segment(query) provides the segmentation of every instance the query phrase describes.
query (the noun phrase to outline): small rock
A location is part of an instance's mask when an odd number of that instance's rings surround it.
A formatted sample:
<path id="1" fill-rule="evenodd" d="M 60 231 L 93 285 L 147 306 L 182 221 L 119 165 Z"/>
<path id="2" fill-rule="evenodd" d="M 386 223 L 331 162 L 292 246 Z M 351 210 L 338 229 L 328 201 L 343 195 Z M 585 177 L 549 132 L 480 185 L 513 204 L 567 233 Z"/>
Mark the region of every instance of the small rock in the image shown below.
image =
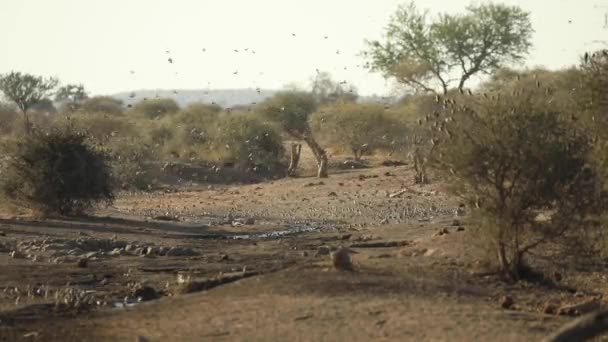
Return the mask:
<path id="1" fill-rule="evenodd" d="M 331 250 L 329 246 L 323 245 L 324 246 L 319 246 L 317 250 L 316 256 L 325 256 L 330 254 Z"/>
<path id="2" fill-rule="evenodd" d="M 333 264 L 336 269 L 342 271 L 354 271 L 354 268 L 350 254 L 357 253 L 349 248 L 342 247 L 335 252 L 331 254 Z"/>
<path id="3" fill-rule="evenodd" d="M 384 218 L 384 219 L 380 221 L 381 222 L 379 223 L 384 225 L 389 223 L 389 219 L 388 218 Z"/>
<path id="4" fill-rule="evenodd" d="M 456 231 L 459 232 L 465 231 L 465 228 L 461 226 L 459 227 L 458 227 Z"/>
<path id="5" fill-rule="evenodd" d="M 303 251 L 302 253 L 301 251 L 301 256 L 304 257 L 308 257 L 308 252 L 307 251 Z"/>
<path id="6" fill-rule="evenodd" d="M 129 252 L 133 250 L 134 249 L 136 248 L 131 244 L 127 244 L 124 249 L 127 252 Z"/>
<path id="7" fill-rule="evenodd" d="M 81 258 L 78 260 L 77 267 L 82 268 L 87 268 L 88 264 L 88 259 L 86 258 Z"/>
<path id="8" fill-rule="evenodd" d="M 456 227 L 458 227 L 462 225 L 461 221 L 456 219 L 452 222 L 451 226 Z"/>
<path id="9" fill-rule="evenodd" d="M 336 197 L 338 196 L 337 193 L 332 191 L 333 192 L 331 192 L 327 195 L 330 197 Z"/>
<path id="10" fill-rule="evenodd" d="M 561 273 L 557 272 L 554 272 L 554 279 L 556 282 L 560 282 L 561 281 L 563 277 L 562 277 Z"/>
<path id="11" fill-rule="evenodd" d="M 444 228 L 438 231 L 438 232 L 433 235 L 435 236 L 441 236 L 449 234 L 449 230 L 446 228 Z"/>
<path id="12" fill-rule="evenodd" d="M 546 303 L 543 308 L 543 313 L 553 315 L 557 313 L 557 308 L 555 305 L 548 303 Z"/>
<path id="13" fill-rule="evenodd" d="M 222 254 L 220 258 L 220 260 L 225 261 L 231 260 L 230 259 L 228 254 Z"/>
<path id="14" fill-rule="evenodd" d="M 248 218 L 245 220 L 245 224 L 248 225 L 254 225 L 256 221 L 255 218 Z"/>
<path id="15" fill-rule="evenodd" d="M 136 255 L 140 255 L 144 254 L 144 248 L 138 247 L 133 250 L 133 254 Z"/>
<path id="16" fill-rule="evenodd" d="M 499 302 L 500 306 L 504 309 L 508 309 L 512 307 L 514 303 L 513 299 L 510 296 L 504 295 L 500 297 Z"/>
<path id="17" fill-rule="evenodd" d="M 142 301 L 146 301 L 153 300 L 159 298 L 159 295 L 155 289 L 149 286 L 143 286 L 138 288 L 133 292 L 133 296 L 138 298 L 138 299 Z"/>
<path id="18" fill-rule="evenodd" d="M 0 236 L 5 237 L 6 235 L 7 234 L 3 231 L 0 231 Z"/>

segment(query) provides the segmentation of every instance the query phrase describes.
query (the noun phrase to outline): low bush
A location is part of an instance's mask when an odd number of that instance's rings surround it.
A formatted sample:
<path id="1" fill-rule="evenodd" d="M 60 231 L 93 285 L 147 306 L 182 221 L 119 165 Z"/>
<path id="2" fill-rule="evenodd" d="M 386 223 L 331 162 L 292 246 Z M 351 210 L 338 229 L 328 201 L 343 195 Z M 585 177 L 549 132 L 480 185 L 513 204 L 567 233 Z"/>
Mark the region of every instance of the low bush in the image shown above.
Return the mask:
<path id="1" fill-rule="evenodd" d="M 550 247 L 577 245 L 577 253 L 573 257 L 583 255 L 580 246 L 589 245 L 587 239 L 599 226 L 599 217 L 606 208 L 606 197 L 603 178 L 596 163 L 590 157 L 594 150 L 593 140 L 587 132 L 570 119 L 571 115 L 547 110 L 540 98 L 550 101 L 551 97 L 540 86 L 536 92 L 505 94 L 491 98 L 476 96 L 469 106 L 461 106 L 450 100 L 442 100 L 446 109 L 431 116 L 429 121 L 432 134 L 430 160 L 434 166 L 446 176 L 454 192 L 464 198 L 473 210 L 480 230 L 495 256 L 502 271 L 511 278 L 518 279 L 526 268 L 525 258 L 532 253 L 540 255 L 558 250 Z"/>
<path id="2" fill-rule="evenodd" d="M 224 157 L 224 163 L 233 163 L 238 167 L 244 170 L 260 174 L 277 174 L 285 172 L 284 153 L 284 149 L 281 137 L 274 127 L 261 121 L 255 117 L 244 113 L 234 113 L 230 115 L 224 116 L 216 123 L 214 131 L 213 141 L 211 149 L 219 151 Z"/>
<path id="3" fill-rule="evenodd" d="M 30 135 L 18 141 L 6 163 L 2 176 L 1 190 L 8 199 L 19 205 L 28 207 L 39 211 L 45 214 L 54 214 L 69 215 L 82 213 L 98 202 L 110 203 L 114 199 L 110 167 L 107 154 L 88 143 L 85 135 L 76 131 L 72 128 L 55 128 L 47 132 L 35 131 Z"/>

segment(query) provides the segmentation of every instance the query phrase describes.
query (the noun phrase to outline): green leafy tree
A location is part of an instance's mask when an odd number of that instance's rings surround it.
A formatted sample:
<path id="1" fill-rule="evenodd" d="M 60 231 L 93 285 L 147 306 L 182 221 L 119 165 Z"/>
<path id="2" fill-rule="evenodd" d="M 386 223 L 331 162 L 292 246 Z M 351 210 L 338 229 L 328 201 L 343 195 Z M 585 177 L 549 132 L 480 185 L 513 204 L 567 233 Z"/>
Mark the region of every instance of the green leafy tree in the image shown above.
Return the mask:
<path id="1" fill-rule="evenodd" d="M 140 114 L 150 119 L 153 119 L 176 113 L 180 110 L 179 106 L 175 100 L 167 98 L 161 98 L 157 99 L 153 99 L 143 100 L 134 105 L 132 109 L 134 113 Z"/>
<path id="2" fill-rule="evenodd" d="M 435 92 L 438 87 L 446 95 L 453 82 L 457 80 L 457 88 L 462 91 L 470 78 L 481 73 L 489 73 L 506 64 L 523 61 L 531 46 L 531 36 L 533 32 L 529 13 L 516 6 L 509 6 L 501 4 L 490 4 L 472 5 L 466 8 L 466 13 L 454 15 L 442 14 L 435 20 L 431 20 L 427 11 L 419 11 L 413 3 L 400 6 L 390 21 L 385 33 L 384 41 L 367 41 L 368 49 L 362 53 L 369 59 L 370 70 L 383 73 L 385 77 L 393 77 L 399 82 L 417 91 Z"/>
<path id="3" fill-rule="evenodd" d="M 49 96 L 50 96 L 53 90 L 58 85 L 58 80 L 54 78 L 45 78 L 19 72 L 11 72 L 0 77 L 0 89 L 9 100 L 15 103 L 23 115 L 26 131 L 28 134 L 31 130 L 31 126 L 27 111 L 33 106 Z"/>
<path id="4" fill-rule="evenodd" d="M 276 94 L 259 105 L 258 111 L 272 121 L 278 123 L 285 132 L 295 139 L 302 140 L 309 146 L 315 157 L 318 165 L 317 176 L 323 178 L 328 176 L 328 159 L 326 151 L 319 145 L 314 136 L 308 121 L 309 116 L 317 109 L 317 103 L 314 97 L 311 93 L 299 91 L 283 91 Z"/>
<path id="5" fill-rule="evenodd" d="M 384 106 L 375 104 L 337 103 L 332 105 L 323 107 L 312 115 L 310 119 L 311 125 L 318 134 L 320 139 L 334 146 L 339 146 L 350 150 L 357 161 L 365 154 L 379 149 L 389 149 L 398 135 L 405 135 L 405 127 L 386 115 Z"/>
<path id="6" fill-rule="evenodd" d="M 74 112 L 79 109 L 79 108 L 84 101 L 88 99 L 88 95 L 83 85 L 68 84 L 59 88 L 55 94 L 55 101 L 61 103 L 63 108 L 70 112 Z"/>

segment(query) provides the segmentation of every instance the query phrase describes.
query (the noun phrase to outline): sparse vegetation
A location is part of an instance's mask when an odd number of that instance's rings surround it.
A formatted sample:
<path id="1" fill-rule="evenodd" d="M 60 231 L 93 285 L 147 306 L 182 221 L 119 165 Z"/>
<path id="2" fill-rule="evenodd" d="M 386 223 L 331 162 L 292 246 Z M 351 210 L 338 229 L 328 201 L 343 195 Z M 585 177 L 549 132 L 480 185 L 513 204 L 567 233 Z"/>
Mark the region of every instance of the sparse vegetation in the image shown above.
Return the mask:
<path id="1" fill-rule="evenodd" d="M 0 89 L 8 99 L 16 104 L 23 116 L 26 134 L 31 132 L 31 124 L 28 115 L 28 110 L 51 95 L 53 90 L 58 85 L 58 80 L 54 78 L 46 78 L 14 71 L 0 77 Z"/>

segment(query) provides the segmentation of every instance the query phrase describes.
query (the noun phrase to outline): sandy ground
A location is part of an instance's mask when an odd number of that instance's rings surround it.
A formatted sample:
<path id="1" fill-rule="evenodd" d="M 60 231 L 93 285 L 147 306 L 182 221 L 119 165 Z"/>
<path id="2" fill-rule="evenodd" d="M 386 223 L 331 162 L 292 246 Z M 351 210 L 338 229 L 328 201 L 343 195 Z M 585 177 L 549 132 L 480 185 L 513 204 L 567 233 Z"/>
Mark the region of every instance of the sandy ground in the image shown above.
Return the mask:
<path id="1" fill-rule="evenodd" d="M 601 270 L 561 271 L 560 283 L 550 286 L 525 282 L 510 285 L 493 276 L 478 276 L 485 266 L 483 254 L 475 247 L 477 239 L 463 216 L 458 216 L 459 200 L 448 196 L 440 181 L 427 186 L 415 186 L 409 165 L 338 172 L 328 179 L 300 178 L 246 185 L 211 185 L 171 192 L 122 194 L 111 208 L 100 209 L 91 217 L 66 220 L 37 220 L 26 217 L 0 219 L 0 341 L 332 341 L 425 341 L 532 341 L 541 339 L 572 318 L 544 313 L 548 305 L 558 307 L 603 296 L 606 281 Z M 348 245 L 358 253 L 353 255 L 355 272 L 334 270 L 324 246 L 334 249 Z M 203 287 L 188 292 L 177 280 L 187 278 Z M 500 305 L 502 296 L 509 296 L 515 302 L 507 310 Z M 409 190 L 392 199 L 389 195 L 405 187 Z M 148 299 L 141 289 L 146 287 L 154 293 Z M 369 248 L 371 242 L 386 246 Z"/>

